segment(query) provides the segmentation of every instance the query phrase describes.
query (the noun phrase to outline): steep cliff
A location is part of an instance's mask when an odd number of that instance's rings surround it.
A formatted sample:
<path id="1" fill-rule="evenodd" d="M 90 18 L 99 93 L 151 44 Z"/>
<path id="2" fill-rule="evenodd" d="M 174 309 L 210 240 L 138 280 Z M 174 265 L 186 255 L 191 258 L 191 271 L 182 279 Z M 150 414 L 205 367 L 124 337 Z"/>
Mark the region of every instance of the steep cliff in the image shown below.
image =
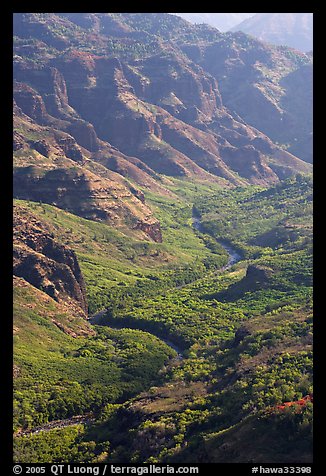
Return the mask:
<path id="1" fill-rule="evenodd" d="M 134 14 L 16 14 L 14 27 L 16 36 L 14 69 L 15 85 L 15 99 L 22 112 L 44 127 L 52 127 L 74 139 L 75 145 L 68 139 L 57 141 L 65 156 L 81 163 L 85 156 L 147 188 L 166 194 L 164 184 L 157 174 L 216 182 L 222 185 L 269 184 L 298 172 L 310 172 L 309 166 L 276 145 L 263 133 L 267 103 L 273 106 L 267 117 L 270 123 L 276 107 L 279 119 L 280 99 L 272 104 L 269 91 L 278 87 L 275 82 L 253 85 L 253 81 L 262 76 L 268 64 L 269 71 L 276 71 L 278 80 L 285 77 L 278 62 L 289 72 L 296 71 L 299 64 L 310 62 L 305 55 L 291 57 L 287 51 L 274 50 L 239 34 L 222 34 L 210 27 L 194 26 L 177 17 L 161 14 L 146 14 L 141 17 Z M 248 119 L 257 129 L 247 124 L 236 112 L 246 119 L 239 104 L 253 87 L 256 95 L 261 93 L 264 105 L 260 108 L 255 106 L 259 116 L 256 122 L 251 116 L 247 98 L 243 106 L 248 108 Z M 64 42 L 58 46 L 59 31 L 65 31 Z M 293 102 L 289 94 L 284 95 L 291 104 L 286 110 L 291 110 Z"/>
<path id="2" fill-rule="evenodd" d="M 222 38 L 212 38 L 201 43 L 184 41 L 180 46 L 184 52 L 217 80 L 224 105 L 237 114 L 248 124 L 267 134 L 271 139 L 283 145 L 290 152 L 308 162 L 312 162 L 312 146 L 311 142 L 312 128 L 312 56 L 281 46 L 273 46 L 248 36 L 241 32 L 225 34 Z M 299 146 L 300 141 L 305 147 Z"/>
<path id="3" fill-rule="evenodd" d="M 90 219 L 105 221 L 111 225 L 132 230 L 139 237 L 160 240 L 159 224 L 146 204 L 142 192 L 127 180 L 130 175 L 128 171 L 132 166 L 125 170 L 126 179 L 118 173 L 116 163 L 127 162 L 126 157 L 105 143 L 94 153 L 79 145 L 73 136 L 60 129 L 60 121 L 47 114 L 43 101 L 31 87 L 26 88 L 18 84 L 15 90 L 14 125 L 15 131 L 13 140 L 14 154 L 14 197 L 49 203 Z M 149 188 L 153 187 L 168 193 L 165 188 L 152 177 L 153 171 L 139 169 L 138 180 Z M 27 91 L 29 100 L 25 101 L 25 91 Z M 93 153 L 98 160 L 92 161 Z M 39 123 L 34 122 L 38 119 Z"/>
<path id="4" fill-rule="evenodd" d="M 13 250 L 14 254 L 13 269 L 15 275 L 24 279 L 37 288 L 43 291 L 57 301 L 65 304 L 78 315 L 86 317 L 88 312 L 87 307 L 86 290 L 84 280 L 74 251 L 62 244 L 57 242 L 44 224 L 31 213 L 24 208 L 15 205 L 13 218 L 14 230 L 13 238 L 14 240 L 14 246 Z"/>

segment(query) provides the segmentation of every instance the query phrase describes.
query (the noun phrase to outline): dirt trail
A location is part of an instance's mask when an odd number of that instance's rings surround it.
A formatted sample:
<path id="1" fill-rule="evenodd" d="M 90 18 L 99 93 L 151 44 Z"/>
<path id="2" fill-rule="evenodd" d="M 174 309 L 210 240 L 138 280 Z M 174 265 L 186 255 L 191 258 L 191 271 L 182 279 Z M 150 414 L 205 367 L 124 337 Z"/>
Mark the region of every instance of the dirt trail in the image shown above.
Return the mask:
<path id="1" fill-rule="evenodd" d="M 55 420 L 41 426 L 28 430 L 19 431 L 13 436 L 19 437 L 26 436 L 44 431 L 49 431 L 53 429 L 63 428 L 74 425 L 83 423 L 84 424 L 89 424 L 96 420 L 91 413 L 86 414 L 74 416 L 70 418 L 61 420 Z"/>

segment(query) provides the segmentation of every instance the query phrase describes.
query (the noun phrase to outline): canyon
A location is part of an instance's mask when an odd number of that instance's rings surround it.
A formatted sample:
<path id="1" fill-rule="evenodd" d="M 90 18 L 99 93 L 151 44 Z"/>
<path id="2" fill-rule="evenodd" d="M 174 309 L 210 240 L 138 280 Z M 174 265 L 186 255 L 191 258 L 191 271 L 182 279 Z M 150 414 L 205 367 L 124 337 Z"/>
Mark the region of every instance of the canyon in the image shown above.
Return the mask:
<path id="1" fill-rule="evenodd" d="M 171 13 L 14 13 L 13 157 L 14 389 L 14 462 L 152 463 L 253 462 L 311 463 L 312 399 L 304 399 L 312 390 L 312 54 L 269 44 L 240 32 L 222 33 L 210 25 L 190 23 Z M 283 402 L 303 402 L 295 411 Z"/>

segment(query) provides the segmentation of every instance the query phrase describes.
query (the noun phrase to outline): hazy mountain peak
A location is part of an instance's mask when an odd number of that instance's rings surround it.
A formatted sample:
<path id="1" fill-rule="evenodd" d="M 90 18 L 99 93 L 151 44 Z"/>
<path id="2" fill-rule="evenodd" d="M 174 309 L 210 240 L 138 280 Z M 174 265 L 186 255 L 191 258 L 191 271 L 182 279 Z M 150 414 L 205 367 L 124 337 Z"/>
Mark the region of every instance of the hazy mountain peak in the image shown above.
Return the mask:
<path id="1" fill-rule="evenodd" d="M 208 24 L 217 28 L 221 31 L 226 31 L 230 29 L 244 20 L 254 15 L 254 13 L 173 13 L 173 15 L 177 15 L 183 18 L 192 23 L 204 23 Z"/>
<path id="2" fill-rule="evenodd" d="M 257 13 L 257 14 L 244 20 L 239 24 L 233 27 L 231 31 L 242 31 L 258 38 L 261 40 L 276 44 L 289 46 L 305 52 L 313 49 L 313 13 Z"/>

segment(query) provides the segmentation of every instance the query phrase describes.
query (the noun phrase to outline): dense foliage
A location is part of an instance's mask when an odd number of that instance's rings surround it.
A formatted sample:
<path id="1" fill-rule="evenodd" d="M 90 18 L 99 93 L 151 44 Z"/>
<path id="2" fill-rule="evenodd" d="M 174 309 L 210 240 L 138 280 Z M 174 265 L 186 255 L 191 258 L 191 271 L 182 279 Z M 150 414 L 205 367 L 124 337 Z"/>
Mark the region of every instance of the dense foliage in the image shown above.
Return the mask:
<path id="1" fill-rule="evenodd" d="M 32 286 L 24 287 L 15 286 L 14 304 L 15 348 L 14 361 L 19 373 L 15 380 L 14 417 L 14 428 L 26 430 L 45 424 L 53 420 L 65 419 L 88 412 L 97 413 L 105 404 L 130 397 L 136 394 L 155 380 L 164 363 L 176 353 L 162 342 L 149 334 L 139 331 L 126 329 L 119 331 L 107 328 L 100 328 L 94 336 L 76 337 L 63 333 L 53 321 L 68 322 L 72 333 L 74 328 L 69 322 L 70 315 L 60 315 L 54 303 L 43 302 L 39 292 L 34 291 Z"/>
<path id="2" fill-rule="evenodd" d="M 177 462 L 226 461 L 230 454 L 219 449 L 226 444 L 236 461 L 309 462 L 311 453 L 311 403 L 298 411 L 295 407 L 283 412 L 275 407 L 287 401 L 295 401 L 312 393 L 311 222 L 311 204 L 312 184 L 310 179 L 299 176 L 268 189 L 258 187 L 229 190 L 200 188 L 185 184 L 179 203 L 153 196 L 148 197 L 162 223 L 165 244 L 137 243 L 103 225 L 78 218 L 49 206 L 26 204 L 46 220 L 53 223 L 60 238 L 73 244 L 81 262 L 89 292 L 109 298 L 109 307 L 103 322 L 121 329 L 97 326 L 95 335 L 76 340 L 55 329 L 55 340 L 49 340 L 50 323 L 25 309 L 20 318 L 25 320 L 24 329 L 28 330 L 27 322 L 44 329 L 49 342 L 35 358 L 30 347 L 37 345 L 35 338 L 26 342 L 21 336 L 17 343 L 17 364 L 23 369 L 16 381 L 16 425 L 31 428 L 53 419 L 61 419 L 94 410 L 96 419 L 92 426 L 75 426 L 16 438 L 16 461 L 40 461 L 42 451 L 48 461 L 88 461 Z M 226 263 L 219 239 L 242 251 L 242 260 L 223 272 L 220 268 Z M 176 353 L 160 340 L 135 329 L 142 329 L 178 345 L 184 356 L 165 365 Z M 192 227 L 192 203 L 201 218 L 200 232 Z M 245 443 L 256 434 L 259 451 L 249 450 Z M 107 249 L 110 249 L 109 271 L 100 263 Z M 213 267 L 204 263 L 219 255 L 221 260 Z M 128 251 L 135 253 L 133 260 L 126 258 Z M 59 445 L 58 438 L 62 433 L 65 444 Z M 275 442 L 273 451 L 268 450 L 270 441 Z M 97 285 L 94 279 L 94 269 L 98 274 Z M 135 395 L 154 384 L 140 396 Z M 85 241 L 76 239 L 80 232 Z M 173 191 L 181 185 L 176 180 Z M 46 354 L 47 368 L 43 365 Z"/>

